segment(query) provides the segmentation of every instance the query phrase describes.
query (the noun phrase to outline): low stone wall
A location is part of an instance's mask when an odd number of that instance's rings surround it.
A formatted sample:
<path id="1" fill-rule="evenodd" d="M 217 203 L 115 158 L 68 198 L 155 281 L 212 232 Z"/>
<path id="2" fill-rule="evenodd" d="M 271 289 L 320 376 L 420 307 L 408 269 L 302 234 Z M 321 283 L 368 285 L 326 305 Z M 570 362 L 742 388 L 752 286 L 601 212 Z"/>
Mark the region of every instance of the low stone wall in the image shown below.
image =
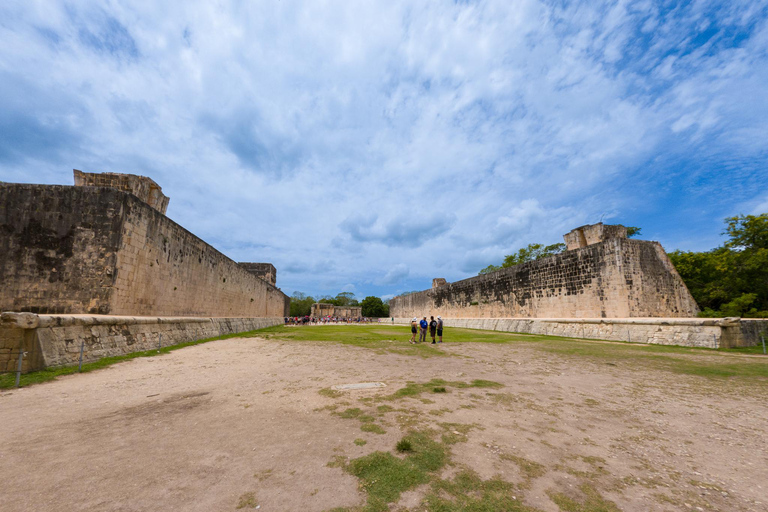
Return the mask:
<path id="1" fill-rule="evenodd" d="M 445 318 L 446 339 L 450 339 L 449 328 L 453 327 L 569 337 L 655 344 L 710 348 L 727 348 L 759 345 L 760 341 L 760 333 L 768 331 L 768 321 L 733 318 L 649 318 L 577 319 L 517 318 Z M 410 318 L 395 318 L 395 324 L 409 324 Z"/>
<path id="2" fill-rule="evenodd" d="M 81 345 L 83 343 L 83 362 L 94 361 L 104 357 L 120 355 L 207 338 L 259 329 L 283 323 L 283 317 L 237 318 L 160 317 L 140 317 L 97 315 L 38 315 L 30 313 L 1 313 L 0 318 L 0 371 L 16 371 L 20 346 L 26 354 L 22 360 L 22 372 L 51 367 L 73 365 L 78 363 Z"/>

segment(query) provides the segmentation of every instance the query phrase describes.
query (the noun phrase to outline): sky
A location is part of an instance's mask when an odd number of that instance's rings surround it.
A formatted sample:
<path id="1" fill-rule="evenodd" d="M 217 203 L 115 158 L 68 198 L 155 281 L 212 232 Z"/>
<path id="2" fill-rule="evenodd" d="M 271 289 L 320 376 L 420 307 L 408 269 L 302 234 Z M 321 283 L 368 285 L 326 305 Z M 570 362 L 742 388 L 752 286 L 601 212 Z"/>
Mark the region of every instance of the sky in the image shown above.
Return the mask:
<path id="1" fill-rule="evenodd" d="M 659 240 L 667 250 L 708 250 L 723 243 L 724 217 L 768 212 L 768 0 L 579 2 L 523 0 L 453 1 L 304 1 L 282 0 L 153 2 L 4 0 L 0 5 L 0 181 L 72 185 L 72 170 L 131 173 L 152 177 L 170 198 L 168 216 L 236 261 L 272 262 L 277 268 L 277 285 L 288 294 L 299 291 L 316 297 L 344 292 L 388 298 L 403 292 L 429 288 L 433 277 L 462 280 L 529 243 L 557 243 L 572 228 L 601 221 L 642 227 L 641 239 Z"/>

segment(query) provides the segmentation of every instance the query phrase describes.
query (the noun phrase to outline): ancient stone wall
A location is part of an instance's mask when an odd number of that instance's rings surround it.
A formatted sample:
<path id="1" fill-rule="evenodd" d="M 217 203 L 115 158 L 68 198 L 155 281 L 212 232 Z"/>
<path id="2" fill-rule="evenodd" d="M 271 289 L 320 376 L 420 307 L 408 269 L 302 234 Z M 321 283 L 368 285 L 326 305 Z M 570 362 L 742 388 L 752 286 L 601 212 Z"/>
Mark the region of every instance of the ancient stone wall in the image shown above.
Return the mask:
<path id="1" fill-rule="evenodd" d="M 0 291 L 0 311 L 26 311 L 40 313 L 74 313 L 170 316 L 281 317 L 288 313 L 289 298 L 274 286 L 258 278 L 218 251 L 133 195 L 110 188 L 8 184 L 0 184 Z"/>
<path id="2" fill-rule="evenodd" d="M 276 285 L 276 268 L 270 263 L 239 262 L 238 264 L 250 273 L 271 284 Z"/>
<path id="3" fill-rule="evenodd" d="M 61 186 L 46 186 L 15 184 L 0 184 L 0 296 L 0 311 L 26 311 L 38 313 L 65 313 L 69 312 L 103 314 L 110 312 L 110 301 L 116 261 L 120 243 L 125 194 L 115 190 Z"/>
<path id="4" fill-rule="evenodd" d="M 576 338 L 606 340 L 640 343 L 708 348 L 712 349 L 754 346 L 760 344 L 760 338 L 755 333 L 757 329 L 768 327 L 768 321 L 763 321 L 763 326 L 755 325 L 754 320 L 734 318 L 605 318 L 568 319 L 544 318 L 444 318 L 444 341 L 451 342 L 451 328 L 466 328 Z M 407 326 L 412 318 L 396 318 L 394 323 Z"/>
<path id="5" fill-rule="evenodd" d="M 147 204 L 165 215 L 169 201 L 169 198 L 163 194 L 160 186 L 150 178 L 142 176 L 129 174 L 109 173 L 87 173 L 77 170 L 73 170 L 75 186 L 84 186 L 107 187 L 131 193 Z"/>
<path id="6" fill-rule="evenodd" d="M 117 271 L 110 313 L 118 315 L 203 316 L 238 317 L 283 317 L 286 313 L 289 298 L 274 286 L 260 279 L 176 223 L 129 195 L 126 199 L 121 242 L 117 258 Z"/>
<path id="7" fill-rule="evenodd" d="M 104 315 L 35 315 L 27 313 L 3 313 L 0 317 L 0 371 L 11 372 L 17 369 L 19 348 L 23 346 L 22 373 L 49 367 L 77 365 L 82 345 L 84 362 L 94 361 L 104 357 L 121 355 L 175 345 L 180 343 L 259 329 L 283 323 L 283 317 L 235 318 L 159 317 L 132 317 Z"/>
<path id="8" fill-rule="evenodd" d="M 638 317 L 689 317 L 697 315 L 698 307 L 658 242 L 640 241 L 617 237 L 577 249 L 457 282 L 445 284 L 429 290 L 393 298 L 390 302 L 391 316 L 402 317 L 441 315 L 445 318 L 611 318 Z"/>
<path id="9" fill-rule="evenodd" d="M 340 306 L 336 306 L 332 304 L 320 303 L 312 304 L 310 316 L 316 318 L 320 318 L 328 316 L 339 318 L 357 318 L 362 316 L 362 307 Z"/>

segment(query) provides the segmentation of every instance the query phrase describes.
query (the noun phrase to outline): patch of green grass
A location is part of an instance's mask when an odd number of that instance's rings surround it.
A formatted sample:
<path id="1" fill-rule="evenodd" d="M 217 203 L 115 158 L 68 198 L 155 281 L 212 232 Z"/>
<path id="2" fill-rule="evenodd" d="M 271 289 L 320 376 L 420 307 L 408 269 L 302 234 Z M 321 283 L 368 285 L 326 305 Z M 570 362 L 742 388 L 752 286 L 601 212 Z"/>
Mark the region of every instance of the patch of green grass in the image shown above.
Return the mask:
<path id="1" fill-rule="evenodd" d="M 83 363 L 82 368 L 82 373 L 88 372 L 108 367 L 114 364 L 142 357 L 152 357 L 167 354 L 176 350 L 213 341 L 241 337 L 250 337 L 259 336 L 264 331 L 271 328 L 262 329 L 196 340 L 165 347 L 116 356 L 105 357 L 93 362 Z M 77 365 L 63 367 L 49 368 L 24 374 L 20 378 L 20 387 L 51 381 L 60 376 L 78 373 Z M 15 387 L 15 373 L 0 374 L 0 389 L 7 389 Z"/>
<path id="2" fill-rule="evenodd" d="M 607 500 L 592 486 L 588 484 L 582 484 L 579 489 L 583 495 L 583 499 L 578 501 L 574 498 L 562 493 L 555 493 L 551 491 L 547 493 L 554 503 L 564 512 L 620 512 L 620 510 L 614 502 Z"/>
<path id="3" fill-rule="evenodd" d="M 512 461 L 518 466 L 525 480 L 523 487 L 527 487 L 533 479 L 543 476 L 546 472 L 545 466 L 539 463 L 524 458 L 519 456 L 503 453 L 498 456 L 503 460 Z"/>
<path id="4" fill-rule="evenodd" d="M 396 446 L 396 450 L 401 453 L 412 452 L 413 448 L 409 440 L 405 439 L 403 439 L 398 442 Z"/>
<path id="5" fill-rule="evenodd" d="M 394 408 L 388 405 L 380 405 L 377 407 L 377 411 L 380 413 L 384 413 L 391 412 L 395 410 Z"/>
<path id="6" fill-rule="evenodd" d="M 358 446 L 363 446 L 368 443 L 367 442 L 366 440 L 359 438 L 358 438 L 354 440 L 354 444 Z"/>
<path id="7" fill-rule="evenodd" d="M 330 388 L 323 388 L 318 391 L 319 394 L 330 398 L 336 398 L 340 397 L 343 393 L 337 390 L 334 390 Z"/>
<path id="8" fill-rule="evenodd" d="M 447 389 L 449 387 L 460 389 L 473 388 L 494 388 L 503 387 L 503 384 L 491 381 L 483 380 L 474 380 L 470 383 L 459 381 L 446 381 L 442 379 L 433 379 L 425 383 L 408 382 L 405 387 L 398 390 L 393 394 L 383 397 L 385 399 L 394 399 L 408 397 L 416 397 L 422 393 L 430 391 L 434 393 L 440 393 L 446 391 L 434 391 L 439 388 Z"/>
<path id="9" fill-rule="evenodd" d="M 446 449 L 434 441 L 426 433 L 411 432 L 398 443 L 398 447 L 409 446 L 406 457 L 401 459 L 390 453 L 378 451 L 352 461 L 344 467 L 346 471 L 360 479 L 360 488 L 367 493 L 367 502 L 363 510 L 370 512 L 383 512 L 389 509 L 388 504 L 397 501 L 403 492 L 430 481 L 432 475 L 446 464 L 448 457 Z"/>
<path id="10" fill-rule="evenodd" d="M 433 482 L 430 491 L 425 497 L 422 504 L 429 512 L 487 512 L 498 511 L 521 512 L 531 512 L 535 510 L 522 504 L 521 499 L 513 484 L 497 478 L 484 481 L 474 472 L 470 470 L 463 470 L 450 480 L 438 480 Z"/>
<path id="11" fill-rule="evenodd" d="M 255 508 L 259 505 L 253 492 L 249 492 L 244 494 L 240 496 L 238 504 L 235 509 Z"/>
<path id="12" fill-rule="evenodd" d="M 350 408 L 338 413 L 334 413 L 342 418 L 349 419 L 353 418 L 357 418 L 363 414 L 363 411 L 359 408 Z"/>
<path id="13" fill-rule="evenodd" d="M 384 434 L 387 432 L 382 427 L 374 423 L 364 423 L 360 426 L 361 431 L 374 433 L 379 434 Z"/>
<path id="14" fill-rule="evenodd" d="M 443 386 L 438 386 L 440 387 L 435 387 L 431 390 L 435 393 L 446 393 L 447 391 L 445 387 Z"/>

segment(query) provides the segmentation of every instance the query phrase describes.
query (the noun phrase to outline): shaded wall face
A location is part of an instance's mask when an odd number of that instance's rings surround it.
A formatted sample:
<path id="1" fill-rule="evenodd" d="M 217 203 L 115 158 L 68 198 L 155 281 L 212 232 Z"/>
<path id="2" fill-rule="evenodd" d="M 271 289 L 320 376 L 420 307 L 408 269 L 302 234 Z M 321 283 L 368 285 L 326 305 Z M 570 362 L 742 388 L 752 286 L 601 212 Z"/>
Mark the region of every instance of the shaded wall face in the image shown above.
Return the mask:
<path id="1" fill-rule="evenodd" d="M 128 202 L 117 261 L 117 273 L 112 300 L 112 314 L 188 316 L 255 317 L 262 316 L 283 317 L 286 311 L 286 296 L 278 289 L 255 276 L 174 222 L 131 197 Z"/>
<path id="2" fill-rule="evenodd" d="M 419 317 L 439 314 L 447 318 L 611 318 L 634 317 L 693 317 L 698 311 L 696 304 L 659 245 L 655 243 L 616 238 L 604 242 L 492 273 L 449 284 L 430 290 L 391 299 L 390 305 L 392 317 Z"/>
<path id="3" fill-rule="evenodd" d="M 1 184 L 0 192 L 0 311 L 24 311 L 40 313 L 175 316 L 281 317 L 288 313 L 289 299 L 281 291 L 251 274 L 198 238 L 133 196 L 117 190 L 106 188 L 36 185 Z"/>
<path id="4" fill-rule="evenodd" d="M 79 313 L 108 314 L 117 252 L 119 245 L 125 194 L 116 191 L 59 186 L 47 186 L 12 184 L 1 184 L 0 190 L 0 311 L 23 311 L 39 313 Z"/>

